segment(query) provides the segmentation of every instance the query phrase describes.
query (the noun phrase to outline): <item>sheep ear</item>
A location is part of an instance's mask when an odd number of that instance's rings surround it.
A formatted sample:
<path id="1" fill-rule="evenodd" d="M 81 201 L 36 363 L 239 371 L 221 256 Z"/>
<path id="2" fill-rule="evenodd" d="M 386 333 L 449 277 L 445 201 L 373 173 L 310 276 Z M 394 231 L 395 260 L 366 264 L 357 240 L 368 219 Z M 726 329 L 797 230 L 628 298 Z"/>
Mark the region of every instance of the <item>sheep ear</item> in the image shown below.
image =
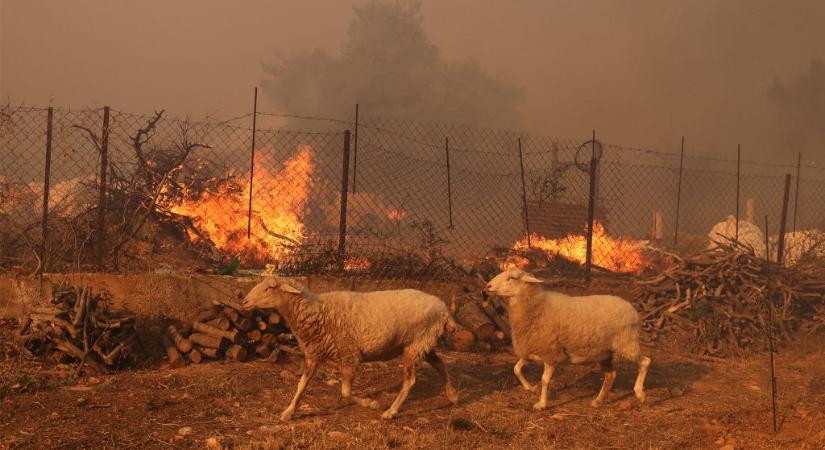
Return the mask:
<path id="1" fill-rule="evenodd" d="M 521 281 L 529 283 L 543 283 L 543 280 L 537 278 L 532 275 L 526 274 L 528 275 L 524 275 L 521 279 Z"/>
<path id="2" fill-rule="evenodd" d="M 299 294 L 303 293 L 300 290 L 293 286 L 287 283 L 283 283 L 280 287 L 281 290 L 288 293 Z"/>

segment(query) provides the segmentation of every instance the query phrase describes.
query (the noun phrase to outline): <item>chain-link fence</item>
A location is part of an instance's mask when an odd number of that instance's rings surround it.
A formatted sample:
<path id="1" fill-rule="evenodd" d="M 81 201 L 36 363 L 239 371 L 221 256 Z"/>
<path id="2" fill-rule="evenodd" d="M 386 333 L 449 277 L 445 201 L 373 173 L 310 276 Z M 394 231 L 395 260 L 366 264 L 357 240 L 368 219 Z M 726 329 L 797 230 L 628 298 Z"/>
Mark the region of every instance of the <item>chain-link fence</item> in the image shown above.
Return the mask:
<path id="1" fill-rule="evenodd" d="M 690 253 L 709 246 L 711 231 L 735 236 L 739 216 L 739 239 L 755 246 L 768 215 L 770 239 L 777 240 L 787 172 L 793 174 L 788 209 L 789 260 L 818 251 L 825 224 L 825 174 L 814 168 L 790 166 L 768 166 L 625 148 L 588 138 L 573 140 L 462 126 L 361 117 L 358 122 L 260 114 L 256 118 L 281 120 L 280 128 L 252 127 L 252 114 L 231 120 L 198 122 L 168 118 L 163 112 L 144 116 L 106 109 L 80 111 L 4 107 L 0 112 L 0 271 L 196 271 L 228 273 L 241 269 L 275 268 L 288 273 L 331 273 L 373 277 L 437 278 L 491 259 L 499 265 L 519 264 L 519 253 L 535 252 L 579 266 L 586 258 L 588 216 L 594 217 L 592 247 L 594 268 L 636 273 L 652 265 L 658 253 Z"/>

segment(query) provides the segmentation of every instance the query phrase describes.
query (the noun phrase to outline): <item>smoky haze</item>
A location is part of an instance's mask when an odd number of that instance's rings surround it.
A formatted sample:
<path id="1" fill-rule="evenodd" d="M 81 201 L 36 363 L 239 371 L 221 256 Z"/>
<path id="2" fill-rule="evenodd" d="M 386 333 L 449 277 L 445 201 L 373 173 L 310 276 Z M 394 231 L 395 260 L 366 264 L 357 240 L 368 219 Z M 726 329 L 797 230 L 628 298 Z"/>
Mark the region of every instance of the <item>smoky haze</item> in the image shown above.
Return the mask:
<path id="1" fill-rule="evenodd" d="M 521 90 L 518 127 L 549 135 L 586 138 L 594 128 L 605 142 L 676 152 L 681 135 L 686 135 L 688 152 L 733 159 L 737 143 L 743 146 L 743 159 L 793 164 L 800 150 L 809 164 L 825 165 L 825 121 L 817 119 L 811 97 L 824 96 L 825 74 L 812 62 L 825 56 L 825 2 L 802 0 L 791 3 L 763 0 L 709 1 L 563 1 L 423 0 L 421 8 L 423 31 L 445 61 L 461 63 L 474 59 L 485 73 Z M 264 66 L 278 54 L 287 55 L 321 49 L 334 56 L 342 50 L 354 9 L 364 1 L 308 1 L 230 2 L 195 0 L 137 2 L 2 0 L 0 24 L 0 93 L 3 103 L 59 106 L 75 108 L 109 105 L 121 110 L 143 112 L 164 108 L 177 115 L 228 117 L 250 112 L 252 87 L 265 81 Z M 261 110 L 289 113 L 283 106 L 262 99 Z"/>

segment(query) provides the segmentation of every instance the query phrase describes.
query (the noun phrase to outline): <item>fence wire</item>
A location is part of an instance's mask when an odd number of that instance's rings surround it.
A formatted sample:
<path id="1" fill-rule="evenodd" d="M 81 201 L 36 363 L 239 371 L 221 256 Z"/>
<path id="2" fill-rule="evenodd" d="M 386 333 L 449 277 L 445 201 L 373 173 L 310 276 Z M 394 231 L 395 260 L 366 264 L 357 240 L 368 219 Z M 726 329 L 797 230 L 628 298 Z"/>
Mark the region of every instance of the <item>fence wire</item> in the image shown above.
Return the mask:
<path id="1" fill-rule="evenodd" d="M 731 235 L 739 216 L 740 239 L 752 244 L 765 232 L 776 241 L 780 223 L 786 172 L 796 176 L 797 167 L 742 163 L 737 177 L 737 161 L 686 156 L 682 164 L 677 153 L 628 148 L 585 139 L 576 140 L 448 124 L 361 117 L 359 122 L 260 113 L 259 123 L 279 121 L 280 127 L 252 129 L 251 114 L 226 121 L 199 122 L 170 118 L 162 111 L 148 116 L 113 110 L 106 111 L 53 109 L 50 165 L 47 170 L 48 109 L 3 107 L 0 111 L 0 271 L 163 271 L 223 273 L 267 269 L 293 274 L 343 274 L 361 277 L 435 279 L 491 261 L 501 267 L 524 264 L 519 257 L 533 251 L 545 255 L 547 264 L 561 259 L 578 268 L 584 260 L 590 188 L 591 164 L 595 164 L 593 263 L 599 269 L 635 273 L 650 268 L 657 250 L 686 254 L 711 246 L 712 231 Z M 794 177 L 788 216 L 789 262 L 824 252 L 825 184 L 820 170 L 803 166 L 798 186 Z M 43 229 L 44 186 L 48 183 L 47 234 Z M 771 228 L 762 230 L 766 214 Z"/>

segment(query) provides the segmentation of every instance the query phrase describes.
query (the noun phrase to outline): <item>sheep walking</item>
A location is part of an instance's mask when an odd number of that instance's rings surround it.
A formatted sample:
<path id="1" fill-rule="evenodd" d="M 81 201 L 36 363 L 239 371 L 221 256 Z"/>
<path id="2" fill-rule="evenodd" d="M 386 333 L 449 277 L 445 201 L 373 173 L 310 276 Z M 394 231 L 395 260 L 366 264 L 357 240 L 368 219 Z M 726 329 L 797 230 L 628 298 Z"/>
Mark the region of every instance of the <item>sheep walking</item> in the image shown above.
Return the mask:
<path id="1" fill-rule="evenodd" d="M 351 384 L 359 363 L 367 361 L 382 361 L 401 356 L 403 365 L 403 384 L 394 402 L 381 416 L 385 419 L 391 419 L 396 415 L 416 381 L 416 364 L 423 358 L 439 373 L 445 384 L 445 394 L 452 403 L 456 403 L 459 397 L 451 383 L 445 364 L 434 351 L 438 340 L 445 330 L 453 330 L 454 325 L 446 305 L 437 297 L 412 289 L 390 291 L 360 292 L 341 291 L 318 294 L 312 293 L 295 280 L 276 276 L 269 276 L 250 291 L 242 302 L 245 308 L 276 308 L 285 320 L 296 337 L 305 355 L 306 368 L 298 384 L 296 392 L 290 404 L 279 417 L 285 421 L 292 417 L 311 378 L 320 362 L 330 360 L 340 365 L 342 401 L 353 402 L 364 407 L 379 408 L 378 401 L 353 396 L 351 392 Z"/>
<path id="2" fill-rule="evenodd" d="M 514 373 L 524 389 L 535 392 L 537 387 L 530 384 L 522 374 L 522 367 L 530 361 L 543 362 L 544 369 L 541 379 L 541 390 L 540 399 L 533 407 L 538 410 L 546 409 L 548 387 L 556 365 L 567 362 L 578 364 L 599 362 L 604 375 L 604 381 L 600 391 L 590 405 L 597 406 L 603 403 L 615 380 L 616 376 L 613 364 L 617 358 L 636 362 L 640 368 L 634 388 L 635 396 L 643 403 L 645 399 L 644 382 L 651 360 L 642 354 L 639 342 L 641 323 L 639 315 L 630 303 L 616 296 L 600 295 L 573 297 L 561 293 L 543 290 L 540 286 L 541 280 L 520 269 L 509 269 L 492 278 L 485 288 L 487 293 L 508 298 L 508 306 L 514 352 L 519 359 L 514 368 Z"/>

